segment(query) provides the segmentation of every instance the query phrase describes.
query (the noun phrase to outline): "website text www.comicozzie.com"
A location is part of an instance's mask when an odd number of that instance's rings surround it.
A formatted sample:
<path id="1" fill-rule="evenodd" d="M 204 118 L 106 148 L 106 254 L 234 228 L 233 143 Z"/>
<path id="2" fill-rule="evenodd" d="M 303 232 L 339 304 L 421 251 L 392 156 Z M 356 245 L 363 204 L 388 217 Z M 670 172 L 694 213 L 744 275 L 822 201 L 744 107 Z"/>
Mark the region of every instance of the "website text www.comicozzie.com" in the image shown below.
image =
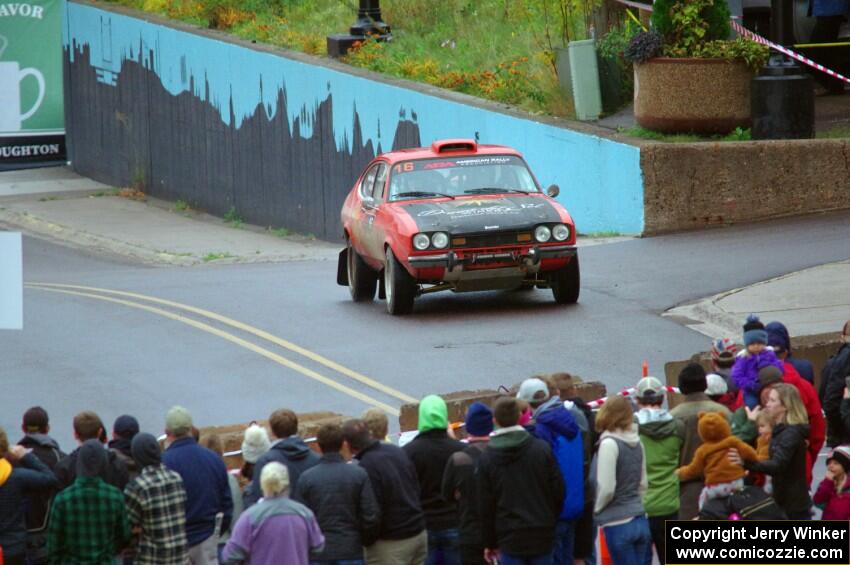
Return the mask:
<path id="1" fill-rule="evenodd" d="M 774 548 L 751 547 L 747 548 L 701 548 L 675 548 L 676 560 L 691 563 L 695 559 L 701 561 L 709 561 L 731 559 L 769 559 L 791 563 L 817 562 L 822 559 L 832 560 L 842 558 L 846 552 L 837 548 L 816 548 L 808 550 L 800 547 Z"/>
<path id="2" fill-rule="evenodd" d="M 764 564 L 805 565 L 850 564 L 850 522 L 846 521 L 666 521 L 666 560 L 669 565 L 736 564 Z"/>

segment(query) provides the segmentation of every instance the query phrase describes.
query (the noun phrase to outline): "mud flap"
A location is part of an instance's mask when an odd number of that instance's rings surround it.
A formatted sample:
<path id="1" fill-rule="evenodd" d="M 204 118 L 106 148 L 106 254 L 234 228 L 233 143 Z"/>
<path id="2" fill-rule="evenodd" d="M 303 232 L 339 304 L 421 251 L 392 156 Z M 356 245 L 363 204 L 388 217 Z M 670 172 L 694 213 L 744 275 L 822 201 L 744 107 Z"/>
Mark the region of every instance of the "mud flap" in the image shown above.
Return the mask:
<path id="1" fill-rule="evenodd" d="M 347 264 L 348 248 L 344 248 L 339 254 L 338 262 L 337 277 L 337 284 L 341 286 L 348 286 L 348 277 Z"/>

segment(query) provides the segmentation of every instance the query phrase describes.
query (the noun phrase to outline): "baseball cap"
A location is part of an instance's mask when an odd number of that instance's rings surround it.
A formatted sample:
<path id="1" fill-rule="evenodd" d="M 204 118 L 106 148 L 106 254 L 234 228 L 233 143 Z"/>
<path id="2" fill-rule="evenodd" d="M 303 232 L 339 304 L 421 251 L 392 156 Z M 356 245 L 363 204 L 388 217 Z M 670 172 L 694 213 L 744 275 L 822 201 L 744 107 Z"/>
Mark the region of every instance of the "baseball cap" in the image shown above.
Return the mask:
<path id="1" fill-rule="evenodd" d="M 726 394 L 728 391 L 728 386 L 726 381 L 722 376 L 715 373 L 711 373 L 706 376 L 707 386 L 705 394 L 709 396 Z"/>
<path id="2" fill-rule="evenodd" d="M 549 397 L 548 387 L 546 383 L 539 379 L 535 378 L 531 378 L 523 381 L 517 394 L 516 398 L 523 400 L 533 405 L 546 401 Z"/>
<path id="3" fill-rule="evenodd" d="M 648 376 L 640 379 L 636 386 L 638 398 L 655 398 L 663 396 L 665 388 L 659 379 L 653 376 Z"/>

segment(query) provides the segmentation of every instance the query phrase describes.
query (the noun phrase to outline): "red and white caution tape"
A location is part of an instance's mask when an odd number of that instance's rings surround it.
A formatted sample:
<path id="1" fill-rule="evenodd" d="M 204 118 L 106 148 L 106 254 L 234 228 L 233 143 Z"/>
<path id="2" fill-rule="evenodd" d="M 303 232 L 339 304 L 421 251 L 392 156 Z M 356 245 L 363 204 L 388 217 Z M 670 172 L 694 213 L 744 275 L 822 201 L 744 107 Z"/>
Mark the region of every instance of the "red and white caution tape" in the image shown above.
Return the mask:
<path id="1" fill-rule="evenodd" d="M 808 66 L 816 69 L 834 78 L 850 83 L 850 79 L 818 63 L 792 50 L 780 45 L 776 44 L 757 34 L 745 28 L 732 19 L 731 26 L 741 36 L 746 37 L 758 43 L 765 45 L 798 61 Z"/>
<path id="2" fill-rule="evenodd" d="M 589 406 L 594 409 L 602 406 L 607 399 L 604 397 L 587 403 Z M 633 387 L 623 390 L 618 393 L 621 396 L 625 396 L 627 397 L 635 395 L 637 389 Z M 665 391 L 669 393 L 679 393 L 680 391 L 677 387 L 665 385 Z"/>
<path id="3" fill-rule="evenodd" d="M 780 45 L 776 44 L 761 36 L 747 29 L 734 20 L 738 19 L 734 15 L 730 23 L 732 28 L 740 35 L 758 43 L 765 45 L 798 61 L 810 67 L 820 71 L 832 77 L 845 82 L 850 83 L 850 79 L 792 50 Z M 627 6 L 640 9 L 645 11 L 652 12 L 652 6 L 638 4 L 628 0 L 617 0 L 618 2 Z"/>

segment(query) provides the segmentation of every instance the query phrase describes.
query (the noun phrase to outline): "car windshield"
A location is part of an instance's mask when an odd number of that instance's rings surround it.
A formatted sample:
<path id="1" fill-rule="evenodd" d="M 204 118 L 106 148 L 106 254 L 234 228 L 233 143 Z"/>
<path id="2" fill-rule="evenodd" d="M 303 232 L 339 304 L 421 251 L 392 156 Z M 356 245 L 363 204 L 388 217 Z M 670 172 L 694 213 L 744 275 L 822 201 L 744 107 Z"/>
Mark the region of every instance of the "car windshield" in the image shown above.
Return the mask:
<path id="1" fill-rule="evenodd" d="M 400 200 L 411 198 L 441 197 L 446 196 L 452 197 L 475 194 L 528 193 L 539 192 L 539 188 L 523 160 L 517 156 L 507 155 L 488 155 L 451 158 L 440 158 L 402 162 L 392 166 L 389 194 L 389 200 Z"/>

